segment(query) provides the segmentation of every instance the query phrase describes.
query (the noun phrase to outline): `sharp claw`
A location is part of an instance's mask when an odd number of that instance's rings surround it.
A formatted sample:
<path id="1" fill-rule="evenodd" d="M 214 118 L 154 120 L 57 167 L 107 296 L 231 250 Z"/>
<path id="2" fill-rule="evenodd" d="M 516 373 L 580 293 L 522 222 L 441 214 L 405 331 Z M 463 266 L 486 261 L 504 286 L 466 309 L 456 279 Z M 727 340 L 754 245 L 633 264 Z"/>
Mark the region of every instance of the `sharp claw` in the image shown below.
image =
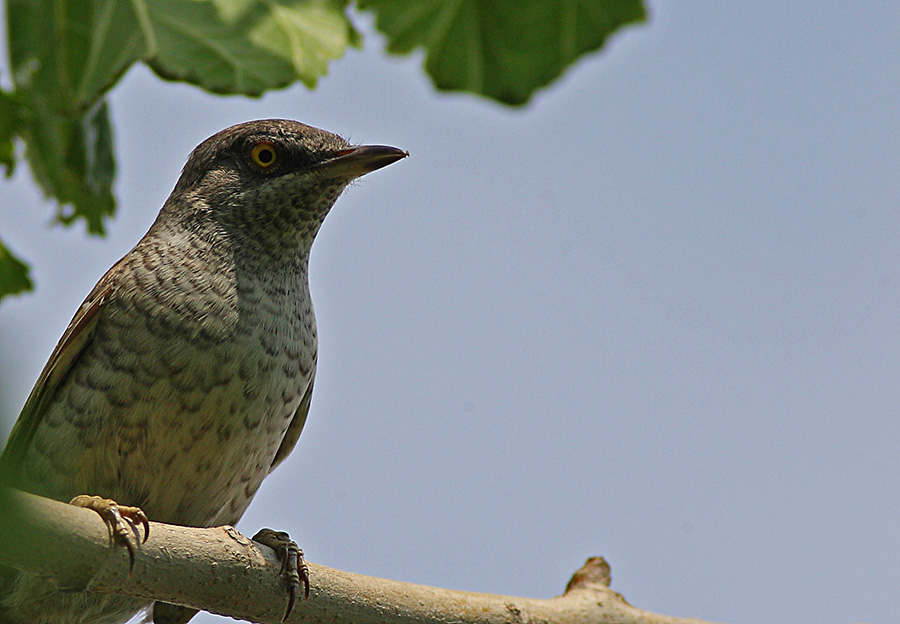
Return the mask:
<path id="1" fill-rule="evenodd" d="M 149 533 L 149 520 L 142 510 L 136 507 L 120 507 L 115 501 L 94 496 L 81 495 L 73 498 L 70 504 L 95 511 L 104 521 L 108 528 L 111 541 L 126 548 L 129 556 L 129 574 L 133 571 L 135 560 L 135 544 L 146 543 Z M 144 535 L 142 540 L 136 523 L 140 523 L 144 528 Z M 132 530 L 137 541 L 132 542 Z"/>
<path id="2" fill-rule="evenodd" d="M 288 604 L 281 622 L 285 622 L 291 613 L 300 593 L 302 584 L 304 598 L 309 598 L 310 591 L 309 570 L 304 558 L 303 552 L 296 543 L 292 541 L 287 533 L 273 531 L 269 529 L 261 529 L 252 539 L 266 545 L 275 550 L 281 563 L 279 574 L 288 581 Z"/>
<path id="3" fill-rule="evenodd" d="M 133 548 L 130 541 L 125 541 L 124 544 L 128 552 L 129 556 L 129 575 L 133 570 L 135 561 L 135 557 Z"/>
<path id="4" fill-rule="evenodd" d="M 149 536 L 150 528 L 149 521 L 146 515 L 141 511 L 138 515 L 138 520 L 144 528 L 144 534 L 143 538 L 142 543 L 146 543 Z"/>
<path id="5" fill-rule="evenodd" d="M 296 585 L 291 585 L 289 589 L 289 597 L 287 606 L 286 610 L 282 619 L 282 624 L 286 621 L 292 610 L 295 602 L 296 592 Z"/>

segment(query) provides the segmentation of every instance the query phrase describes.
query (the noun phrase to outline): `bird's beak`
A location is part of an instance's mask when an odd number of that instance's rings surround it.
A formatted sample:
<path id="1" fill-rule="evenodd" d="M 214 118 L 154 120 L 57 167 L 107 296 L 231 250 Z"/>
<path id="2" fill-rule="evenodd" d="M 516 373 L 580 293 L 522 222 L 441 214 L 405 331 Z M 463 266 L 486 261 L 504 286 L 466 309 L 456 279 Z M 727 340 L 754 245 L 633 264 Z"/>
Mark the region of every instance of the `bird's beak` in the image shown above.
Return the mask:
<path id="1" fill-rule="evenodd" d="M 375 145 L 353 147 L 338 151 L 335 157 L 312 166 L 324 178 L 339 178 L 351 180 L 391 164 L 409 155 L 407 151 L 395 147 Z"/>

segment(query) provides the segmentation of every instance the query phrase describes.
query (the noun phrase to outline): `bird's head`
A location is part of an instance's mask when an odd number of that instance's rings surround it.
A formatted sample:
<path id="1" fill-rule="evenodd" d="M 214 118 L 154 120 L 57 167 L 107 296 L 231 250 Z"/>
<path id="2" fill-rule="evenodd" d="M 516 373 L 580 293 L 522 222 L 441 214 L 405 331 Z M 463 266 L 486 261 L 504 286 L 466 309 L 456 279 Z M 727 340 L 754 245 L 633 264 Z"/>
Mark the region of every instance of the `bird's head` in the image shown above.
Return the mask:
<path id="1" fill-rule="evenodd" d="M 225 129 L 202 142 L 191 154 L 163 211 L 167 219 L 198 232 L 215 228 L 229 236 L 267 247 L 308 248 L 328 212 L 344 188 L 356 178 L 392 163 L 408 155 L 405 151 L 389 146 L 354 146 L 339 136 L 295 121 L 274 119 L 243 123 Z"/>

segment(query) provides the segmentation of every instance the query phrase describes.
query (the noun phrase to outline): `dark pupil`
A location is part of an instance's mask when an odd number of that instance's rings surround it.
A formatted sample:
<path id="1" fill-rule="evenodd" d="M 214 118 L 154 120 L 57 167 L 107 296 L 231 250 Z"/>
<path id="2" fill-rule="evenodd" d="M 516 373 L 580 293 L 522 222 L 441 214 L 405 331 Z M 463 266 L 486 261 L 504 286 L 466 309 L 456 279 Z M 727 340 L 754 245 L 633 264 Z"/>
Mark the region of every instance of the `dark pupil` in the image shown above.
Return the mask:
<path id="1" fill-rule="evenodd" d="M 274 154 L 272 150 L 268 149 L 260 150 L 257 156 L 259 161 L 264 164 L 270 163 L 274 158 Z"/>

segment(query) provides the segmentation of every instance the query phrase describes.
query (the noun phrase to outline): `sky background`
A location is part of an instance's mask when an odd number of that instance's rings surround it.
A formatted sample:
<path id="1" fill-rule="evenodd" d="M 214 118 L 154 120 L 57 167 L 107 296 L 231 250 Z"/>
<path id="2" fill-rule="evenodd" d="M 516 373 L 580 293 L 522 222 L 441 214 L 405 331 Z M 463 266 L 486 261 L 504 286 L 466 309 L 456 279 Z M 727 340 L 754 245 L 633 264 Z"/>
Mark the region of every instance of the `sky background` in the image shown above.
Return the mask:
<path id="1" fill-rule="evenodd" d="M 142 66 L 133 68 L 110 96 L 117 141 L 119 210 L 105 240 L 87 240 L 81 227 L 57 227 L 24 165 L 0 187 L 0 233 L 13 250 L 32 262 L 37 291 L 0 303 L 0 435 L 4 438 L 53 347 L 94 282 L 143 235 L 172 188 L 191 148 L 233 122 L 284 116 L 340 133 L 355 142 L 391 144 L 409 150 L 411 157 L 365 178 L 339 199 L 312 248 L 311 281 L 320 337 L 319 365 L 310 419 L 294 454 L 266 481 L 238 528 L 250 536 L 263 525 L 289 531 L 314 562 L 361 573 L 458 589 L 537 597 L 555 596 L 589 555 L 603 555 L 612 565 L 613 587 L 636 606 L 661 613 L 735 623 L 895 624 L 900 608 L 900 43 L 900 2 L 654 2 L 648 24 L 619 33 L 602 52 L 582 60 L 523 109 L 512 110 L 474 96 L 437 94 L 421 71 L 422 56 L 387 57 L 367 15 L 356 20 L 366 33 L 365 50 L 348 52 L 312 92 L 300 86 L 255 99 L 213 97 L 190 87 L 162 82 Z M 232 621 L 203 614 L 197 624 Z"/>

